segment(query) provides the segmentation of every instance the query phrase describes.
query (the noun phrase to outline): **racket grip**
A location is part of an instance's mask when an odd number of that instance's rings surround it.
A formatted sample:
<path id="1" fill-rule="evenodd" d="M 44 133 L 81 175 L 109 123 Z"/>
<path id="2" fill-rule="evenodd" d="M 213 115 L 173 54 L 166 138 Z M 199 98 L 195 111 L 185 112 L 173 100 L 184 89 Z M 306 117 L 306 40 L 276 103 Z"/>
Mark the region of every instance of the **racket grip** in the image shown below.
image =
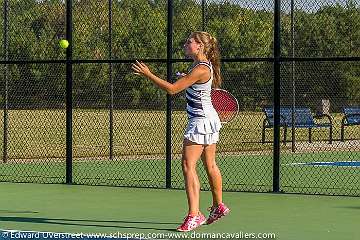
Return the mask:
<path id="1" fill-rule="evenodd" d="M 178 77 L 182 77 L 186 75 L 185 73 L 177 72 L 176 73 L 177 78 Z"/>

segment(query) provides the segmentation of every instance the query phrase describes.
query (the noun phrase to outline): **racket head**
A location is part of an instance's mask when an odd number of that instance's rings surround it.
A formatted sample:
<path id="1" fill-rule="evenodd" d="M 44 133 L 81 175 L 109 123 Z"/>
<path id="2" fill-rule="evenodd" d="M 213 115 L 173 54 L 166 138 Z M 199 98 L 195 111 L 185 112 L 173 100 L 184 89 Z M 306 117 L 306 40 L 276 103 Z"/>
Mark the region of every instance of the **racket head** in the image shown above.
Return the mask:
<path id="1" fill-rule="evenodd" d="M 211 90 L 211 98 L 213 106 L 216 111 L 217 112 L 221 122 L 223 123 L 227 123 L 231 121 L 235 118 L 238 113 L 239 109 L 239 105 L 237 100 L 232 94 L 227 91 L 222 89 L 215 88 Z"/>

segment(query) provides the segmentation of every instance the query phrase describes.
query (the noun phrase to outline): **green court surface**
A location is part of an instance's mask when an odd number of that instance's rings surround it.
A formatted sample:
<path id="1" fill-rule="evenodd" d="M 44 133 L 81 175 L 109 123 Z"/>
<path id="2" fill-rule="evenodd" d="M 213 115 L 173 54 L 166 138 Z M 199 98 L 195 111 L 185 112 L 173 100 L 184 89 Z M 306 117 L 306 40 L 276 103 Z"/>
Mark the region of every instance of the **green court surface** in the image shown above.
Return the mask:
<path id="1" fill-rule="evenodd" d="M 315 162 L 337 162 L 352 161 L 356 163 L 360 162 L 360 152 L 344 152 L 295 153 L 285 153 L 281 155 L 281 177 L 280 182 L 281 190 L 290 193 L 301 193 L 335 195 L 347 195 L 360 196 L 360 166 L 347 167 L 343 166 L 317 166 L 303 164 Z M 73 161 L 73 182 L 77 184 L 123 186 L 133 186 L 165 188 L 166 159 L 156 158 L 147 158 L 141 156 L 133 159 L 97 160 L 87 159 Z M 228 191 L 268 192 L 272 190 L 272 172 L 273 166 L 272 153 L 264 154 L 260 153 L 252 155 L 231 154 L 225 155 L 217 154 L 217 163 L 221 169 L 224 181 L 224 189 Z M 34 181 L 38 183 L 65 183 L 66 167 L 64 160 L 49 160 L 45 161 L 35 160 L 18 161 L 12 160 L 5 164 L 0 164 L 1 181 L 16 182 L 28 182 Z M 171 180 L 173 188 L 184 188 L 180 159 L 174 159 L 171 164 Z M 201 183 L 206 184 L 207 180 L 205 170 L 199 161 L 198 168 Z"/>
<path id="2" fill-rule="evenodd" d="M 184 190 L 176 190 L 91 186 L 51 184 L 32 184 L 0 183 L 0 229 L 47 232 L 76 233 L 112 233 L 177 234 L 174 230 L 181 222 L 186 212 L 186 196 Z M 276 234 L 276 239 L 293 240 L 301 240 L 305 239 L 350 240 L 358 239 L 360 232 L 358 225 L 358 220 L 360 209 L 359 199 L 354 197 L 316 196 L 288 194 L 224 192 L 224 200 L 231 209 L 230 214 L 215 224 L 202 227 L 195 231 L 195 239 L 207 239 L 200 236 L 215 236 L 215 234 L 237 234 L 245 239 L 244 234 Z M 211 202 L 211 193 L 204 190 L 201 194 L 201 209 L 204 213 Z"/>

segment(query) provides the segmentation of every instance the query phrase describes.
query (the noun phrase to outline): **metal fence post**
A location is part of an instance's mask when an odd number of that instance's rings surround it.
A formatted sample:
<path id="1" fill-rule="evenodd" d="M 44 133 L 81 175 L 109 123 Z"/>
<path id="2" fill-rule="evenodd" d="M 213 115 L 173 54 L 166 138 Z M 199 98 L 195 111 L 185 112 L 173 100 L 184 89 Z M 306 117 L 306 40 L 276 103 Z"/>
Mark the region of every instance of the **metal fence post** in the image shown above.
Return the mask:
<path id="1" fill-rule="evenodd" d="M 171 188 L 171 164 L 172 138 L 171 134 L 172 134 L 172 97 L 171 95 L 167 94 L 166 120 L 166 188 Z M 172 71 L 173 73 L 172 67 L 173 45 L 173 0 L 168 0 L 168 4 L 167 35 L 167 77 L 169 82 L 172 82 Z"/>
<path id="2" fill-rule="evenodd" d="M 72 181 L 72 142 L 73 138 L 72 133 L 72 74 L 72 59 L 73 47 L 72 30 L 73 32 L 72 26 L 73 22 L 72 21 L 72 0 L 66 0 L 66 39 L 70 42 L 69 46 L 66 51 L 66 183 L 71 185 Z"/>
<path id="3" fill-rule="evenodd" d="M 281 64 L 280 59 L 281 55 L 280 34 L 280 22 L 281 0 L 275 0 L 274 13 L 274 132 L 273 167 L 273 192 L 279 192 L 280 186 L 280 126 L 280 95 L 281 87 L 280 89 L 281 74 L 280 70 Z"/>
<path id="4" fill-rule="evenodd" d="M 114 93 L 113 92 L 114 88 L 113 83 L 114 85 L 113 78 L 113 65 L 111 61 L 112 59 L 112 0 L 109 0 L 109 17 L 108 15 L 109 21 L 109 46 L 108 44 L 109 50 L 109 58 L 110 60 L 109 65 L 109 69 L 110 89 L 110 107 L 109 118 L 110 116 L 109 122 L 110 120 L 109 127 L 109 131 L 110 137 L 109 141 L 110 147 L 109 145 L 110 151 L 110 160 L 113 160 L 113 132 L 114 134 L 113 127 L 114 126 L 113 119 L 114 97 Z"/>
<path id="5" fill-rule="evenodd" d="M 7 145 L 8 141 L 8 64 L 4 64 L 4 80 L 5 84 L 4 89 L 4 111 L 3 118 L 4 122 L 3 137 L 3 162 L 6 163 L 8 159 Z M 3 41 L 4 51 L 4 60 L 7 61 L 9 60 L 8 51 L 9 44 L 8 43 L 8 11 L 9 5 L 8 0 L 5 0 L 4 3 L 3 7 L 4 21 L 4 31 L 3 35 L 4 43 Z"/>
<path id="6" fill-rule="evenodd" d="M 206 0 L 202 0 L 202 5 L 201 3 L 202 7 L 202 31 L 206 31 Z"/>
<path id="7" fill-rule="evenodd" d="M 292 88 L 292 136 L 292 152 L 295 152 L 295 144 L 296 138 L 295 140 L 296 133 L 295 135 L 296 130 L 295 125 L 295 121 L 296 115 L 295 117 L 296 97 L 296 91 L 295 72 L 295 61 L 291 61 L 291 68 Z M 291 0 L 291 57 L 294 58 L 295 52 L 295 42 L 294 38 L 295 34 L 295 29 L 294 24 L 295 26 L 294 5 L 294 0 Z"/>

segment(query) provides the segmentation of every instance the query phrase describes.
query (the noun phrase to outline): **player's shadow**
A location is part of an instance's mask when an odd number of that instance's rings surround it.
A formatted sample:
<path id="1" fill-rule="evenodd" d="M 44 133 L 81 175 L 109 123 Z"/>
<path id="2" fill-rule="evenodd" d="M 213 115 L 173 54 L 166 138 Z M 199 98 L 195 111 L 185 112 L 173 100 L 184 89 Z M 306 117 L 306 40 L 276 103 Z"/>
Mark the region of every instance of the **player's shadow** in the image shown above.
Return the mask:
<path id="1" fill-rule="evenodd" d="M 360 206 L 342 206 L 344 207 L 339 207 L 342 208 L 351 209 L 360 210 Z"/>
<path id="2" fill-rule="evenodd" d="M 12 210 L 0 209 L 0 214 L 4 213 L 17 214 L 31 214 L 38 213 L 40 212 L 32 211 L 16 211 Z"/>
<path id="3" fill-rule="evenodd" d="M 181 223 L 175 222 L 167 222 L 145 221 L 141 221 L 119 220 L 103 220 L 81 219 L 75 219 L 53 218 L 29 217 L 2 216 L 0 216 L 0 222 L 15 222 L 30 223 L 49 224 L 67 226 L 81 226 L 92 227 L 128 229 L 151 230 L 162 230 L 171 231 L 175 228 L 161 227 L 147 227 L 143 225 L 175 225 L 177 226 Z"/>

